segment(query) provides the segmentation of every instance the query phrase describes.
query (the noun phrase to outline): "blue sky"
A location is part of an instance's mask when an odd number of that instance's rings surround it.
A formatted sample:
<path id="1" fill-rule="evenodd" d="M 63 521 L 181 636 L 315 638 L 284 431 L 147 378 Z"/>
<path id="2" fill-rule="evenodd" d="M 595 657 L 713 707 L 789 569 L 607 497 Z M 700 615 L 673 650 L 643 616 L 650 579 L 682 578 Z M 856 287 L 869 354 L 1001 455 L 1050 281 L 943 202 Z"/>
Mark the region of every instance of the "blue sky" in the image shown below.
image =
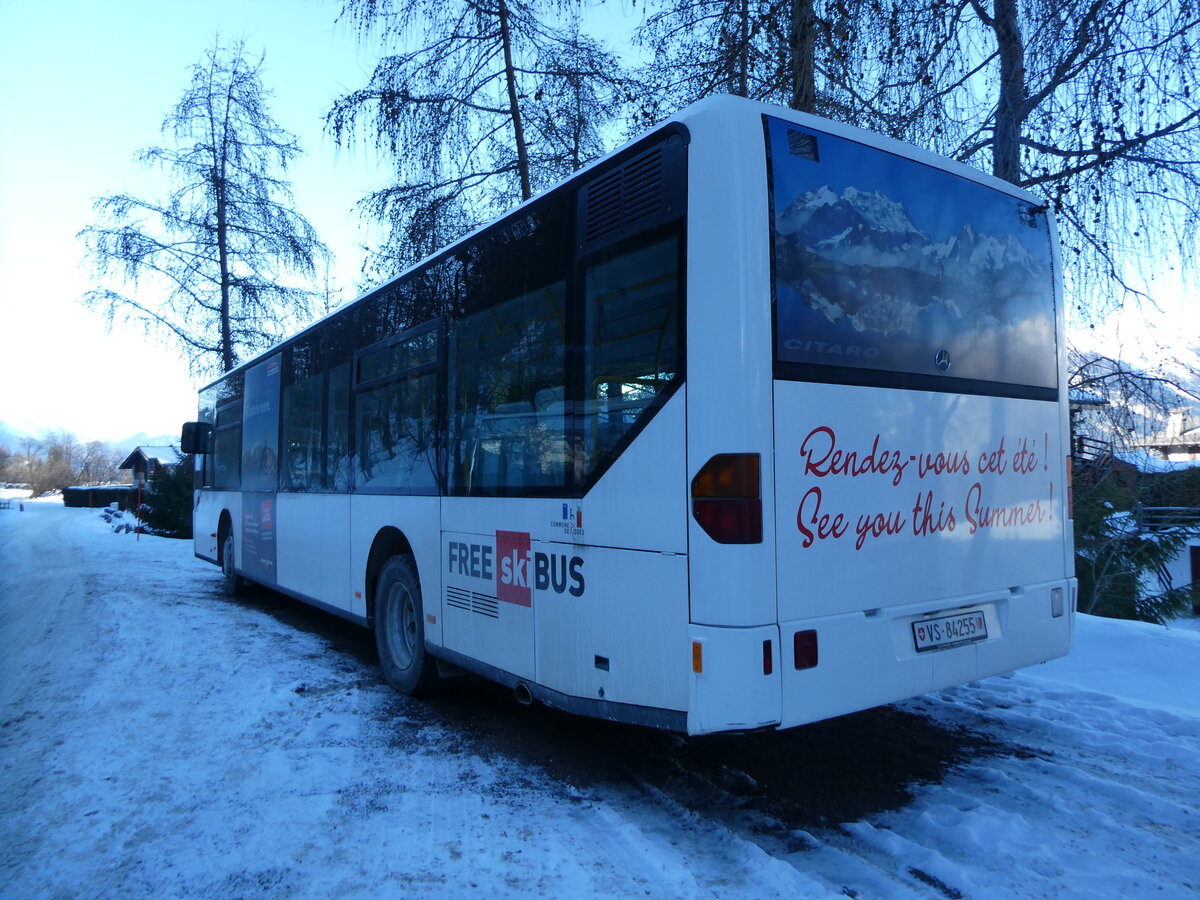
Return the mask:
<path id="1" fill-rule="evenodd" d="M 250 52 L 267 54 L 264 81 L 275 94 L 271 107 L 277 123 L 296 134 L 307 152 L 291 172 L 297 207 L 338 254 L 338 279 L 350 293 L 362 259 L 355 200 L 387 177 L 367 156 L 337 152 L 323 132 L 323 114 L 335 97 L 366 82 L 371 62 L 344 28 L 334 26 L 338 4 L 313 0 L 206 0 L 202 3 L 74 0 L 50 5 L 31 0 L 0 0 L 0 261 L 0 422 L 27 429 L 66 428 L 86 439 L 116 440 L 144 431 L 152 435 L 177 432 L 180 422 L 194 417 L 198 382 L 189 376 L 178 354 L 126 326 L 106 334 L 101 316 L 83 310 L 78 299 L 95 283 L 86 270 L 77 231 L 97 220 L 91 205 L 95 197 L 125 191 L 151 200 L 160 194 L 156 176 L 132 162 L 137 149 L 164 143 L 159 126 L 188 83 L 187 67 L 201 58 L 219 30 L 227 38 L 245 38 Z"/>
<path id="2" fill-rule="evenodd" d="M 290 171 L 298 207 L 338 256 L 337 279 L 350 294 L 361 263 L 363 235 L 353 206 L 363 193 L 387 183 L 388 168 L 362 152 L 338 153 L 323 132 L 323 115 L 334 98 L 367 82 L 375 48 L 360 50 L 352 35 L 334 24 L 340 5 L 336 0 L 208 0 L 184 3 L 179 0 L 64 0 L 50 5 L 34 0 L 0 0 L 0 283 L 0 422 L 33 431 L 64 427 L 85 439 L 119 440 L 142 431 L 154 436 L 177 431 L 179 423 L 194 416 L 198 381 L 189 376 L 178 354 L 126 326 L 107 334 L 100 316 L 82 309 L 79 300 L 95 283 L 86 270 L 77 231 L 96 221 L 91 202 L 102 195 L 127 192 L 150 199 L 161 195 L 152 175 L 132 162 L 136 150 L 164 142 L 159 127 L 187 84 L 187 67 L 200 59 L 218 31 L 228 38 L 246 38 L 249 50 L 266 52 L 265 84 L 275 92 L 272 111 L 278 123 L 298 136 L 307 153 Z M 1200 335 L 1200 304 L 1184 304 L 1181 290 L 1163 318 L 1167 338 Z M 1138 342 L 1144 331 L 1138 315 L 1113 320 Z M 644 8 L 624 1 L 604 9 L 640 16 Z"/>

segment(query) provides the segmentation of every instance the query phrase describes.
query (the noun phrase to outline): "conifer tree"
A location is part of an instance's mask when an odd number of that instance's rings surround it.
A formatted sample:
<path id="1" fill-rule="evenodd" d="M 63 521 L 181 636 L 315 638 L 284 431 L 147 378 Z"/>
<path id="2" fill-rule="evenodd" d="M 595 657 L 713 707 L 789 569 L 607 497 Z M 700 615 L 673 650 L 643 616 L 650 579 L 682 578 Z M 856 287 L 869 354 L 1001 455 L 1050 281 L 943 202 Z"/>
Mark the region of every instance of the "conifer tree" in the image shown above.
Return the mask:
<path id="1" fill-rule="evenodd" d="M 95 205 L 103 221 L 80 232 L 99 277 L 121 281 L 120 289 L 104 285 L 87 293 L 85 303 L 114 317 L 131 318 L 180 347 L 199 371 L 228 371 L 250 354 L 273 343 L 310 317 L 313 291 L 303 284 L 289 283 L 288 278 L 311 279 L 326 250 L 307 220 L 293 209 L 290 185 L 281 175 L 301 151 L 294 137 L 274 122 L 267 108 L 269 93 L 262 83 L 263 59 L 249 60 L 243 42 L 226 47 L 217 42 L 190 71 L 190 83 L 162 126 L 173 145 L 144 149 L 138 156 L 142 163 L 163 169 L 172 186 L 166 197 L 151 200 L 123 193 L 99 199 Z"/>

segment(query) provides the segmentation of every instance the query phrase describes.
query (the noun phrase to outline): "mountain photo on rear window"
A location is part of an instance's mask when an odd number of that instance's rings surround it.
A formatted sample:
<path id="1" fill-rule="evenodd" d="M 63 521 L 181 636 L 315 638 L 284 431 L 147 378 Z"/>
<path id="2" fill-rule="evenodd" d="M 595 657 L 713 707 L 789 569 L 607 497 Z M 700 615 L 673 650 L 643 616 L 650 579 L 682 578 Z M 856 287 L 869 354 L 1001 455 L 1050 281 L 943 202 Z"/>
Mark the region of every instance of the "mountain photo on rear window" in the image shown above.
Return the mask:
<path id="1" fill-rule="evenodd" d="M 772 196 L 772 240 L 777 361 L 1055 388 L 1057 384 L 1053 274 L 1049 228 L 1045 210 L 1000 191 L 892 153 L 766 117 Z"/>

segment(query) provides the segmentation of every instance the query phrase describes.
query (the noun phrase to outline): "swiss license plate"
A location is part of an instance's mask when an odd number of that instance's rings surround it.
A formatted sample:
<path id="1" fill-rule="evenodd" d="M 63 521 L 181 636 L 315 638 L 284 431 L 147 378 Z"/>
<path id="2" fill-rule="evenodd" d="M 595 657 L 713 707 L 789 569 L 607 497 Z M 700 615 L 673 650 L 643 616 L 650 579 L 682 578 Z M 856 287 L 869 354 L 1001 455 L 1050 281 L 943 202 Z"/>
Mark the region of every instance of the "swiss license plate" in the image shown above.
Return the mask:
<path id="1" fill-rule="evenodd" d="M 912 627 L 916 650 L 920 652 L 946 648 L 985 640 L 987 636 L 986 620 L 983 610 L 972 610 L 964 612 L 912 622 Z"/>

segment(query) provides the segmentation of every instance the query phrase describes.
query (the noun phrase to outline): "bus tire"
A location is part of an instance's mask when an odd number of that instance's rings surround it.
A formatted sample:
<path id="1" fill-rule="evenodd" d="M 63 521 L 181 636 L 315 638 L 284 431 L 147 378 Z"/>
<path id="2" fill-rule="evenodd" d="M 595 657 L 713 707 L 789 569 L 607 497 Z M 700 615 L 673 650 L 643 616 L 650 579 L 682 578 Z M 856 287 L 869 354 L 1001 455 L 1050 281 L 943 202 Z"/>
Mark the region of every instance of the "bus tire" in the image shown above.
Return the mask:
<path id="1" fill-rule="evenodd" d="M 231 529 L 224 537 L 221 554 L 221 569 L 223 578 L 222 591 L 226 596 L 235 597 L 246 594 L 248 582 L 235 572 L 234 565 L 235 542 L 233 533 Z"/>
<path id="2" fill-rule="evenodd" d="M 436 661 L 427 651 L 424 639 L 424 614 L 419 581 L 412 556 L 398 555 L 390 558 L 381 569 L 375 594 L 374 626 L 377 652 L 385 680 L 396 689 L 408 695 L 417 695 L 431 687 L 436 680 Z"/>

